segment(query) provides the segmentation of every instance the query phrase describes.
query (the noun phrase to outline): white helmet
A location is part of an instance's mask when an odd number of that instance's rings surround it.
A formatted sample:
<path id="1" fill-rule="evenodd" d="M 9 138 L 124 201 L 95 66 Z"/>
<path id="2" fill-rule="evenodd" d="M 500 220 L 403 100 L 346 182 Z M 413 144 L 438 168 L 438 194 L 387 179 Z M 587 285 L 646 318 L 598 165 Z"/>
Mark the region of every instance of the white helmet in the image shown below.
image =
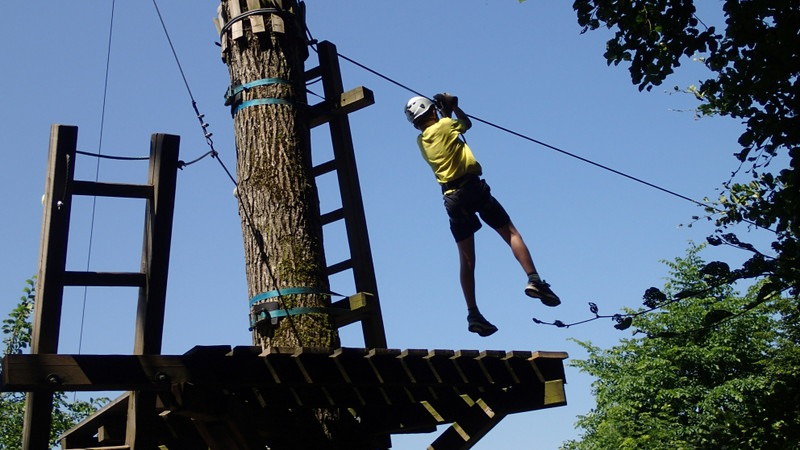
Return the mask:
<path id="1" fill-rule="evenodd" d="M 410 99 L 407 103 L 404 110 L 407 118 L 412 124 L 420 117 L 429 111 L 434 105 L 430 99 L 421 96 L 417 96 Z"/>

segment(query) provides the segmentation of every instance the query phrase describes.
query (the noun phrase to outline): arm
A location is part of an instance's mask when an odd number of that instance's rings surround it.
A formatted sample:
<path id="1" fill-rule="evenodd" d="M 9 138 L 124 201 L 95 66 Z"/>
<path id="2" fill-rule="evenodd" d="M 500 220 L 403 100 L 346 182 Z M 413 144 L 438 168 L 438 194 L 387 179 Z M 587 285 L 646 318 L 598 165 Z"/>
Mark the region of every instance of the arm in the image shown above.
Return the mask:
<path id="1" fill-rule="evenodd" d="M 458 97 L 447 93 L 442 93 L 434 95 L 434 100 L 436 100 L 437 105 L 445 117 L 450 117 L 451 113 L 455 113 L 457 119 L 464 124 L 465 131 L 471 128 L 472 123 L 467 115 L 458 105 Z"/>
<path id="2" fill-rule="evenodd" d="M 471 128 L 472 124 L 471 120 L 465 112 L 456 104 L 453 107 L 453 112 L 456 116 L 457 119 L 463 123 L 465 128 L 465 132 Z"/>

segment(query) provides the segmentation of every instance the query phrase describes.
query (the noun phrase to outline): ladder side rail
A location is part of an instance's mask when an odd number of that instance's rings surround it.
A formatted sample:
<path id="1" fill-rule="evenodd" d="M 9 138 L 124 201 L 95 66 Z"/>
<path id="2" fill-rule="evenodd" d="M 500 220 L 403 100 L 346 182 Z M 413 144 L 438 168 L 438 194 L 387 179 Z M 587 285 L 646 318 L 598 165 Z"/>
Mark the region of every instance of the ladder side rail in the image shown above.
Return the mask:
<path id="1" fill-rule="evenodd" d="M 372 348 L 386 348 L 387 344 L 379 300 L 377 285 L 368 234 L 349 121 L 347 114 L 334 114 L 329 123 L 332 145 L 338 169 L 337 173 L 345 219 L 345 224 L 353 266 L 356 292 L 369 292 L 374 295 L 374 303 L 368 316 L 362 323 L 365 345 Z M 338 99 L 344 91 L 336 47 L 328 41 L 318 43 L 319 65 L 321 70 L 324 95 L 326 99 Z"/>
<path id="2" fill-rule="evenodd" d="M 58 348 L 63 297 L 63 279 L 65 270 L 72 199 L 71 194 L 71 187 L 74 177 L 78 127 L 53 124 L 51 129 L 40 247 L 31 347 L 31 353 L 57 353 Z M 48 392 L 29 392 L 26 396 L 25 412 L 23 430 L 23 450 L 48 450 L 52 418 L 53 394 Z"/>
<path id="3" fill-rule="evenodd" d="M 142 255 L 142 270 L 146 278 L 145 284 L 139 291 L 134 344 L 134 355 L 160 354 L 163 340 L 163 329 L 174 210 L 180 136 L 164 134 L 154 134 L 151 139 L 151 147 L 149 173 L 149 184 L 153 186 L 153 197 L 147 200 Z M 126 432 L 126 444 L 133 448 L 156 448 L 151 423 L 155 420 L 156 394 L 151 392 L 138 392 L 131 392 L 128 410 Z"/>

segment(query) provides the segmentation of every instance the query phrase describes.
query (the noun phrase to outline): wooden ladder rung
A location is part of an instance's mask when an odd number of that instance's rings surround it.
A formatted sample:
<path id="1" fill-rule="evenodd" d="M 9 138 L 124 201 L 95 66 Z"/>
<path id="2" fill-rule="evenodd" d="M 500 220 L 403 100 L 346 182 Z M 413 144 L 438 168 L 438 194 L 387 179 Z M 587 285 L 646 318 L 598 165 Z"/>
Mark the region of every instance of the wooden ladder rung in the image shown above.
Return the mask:
<path id="1" fill-rule="evenodd" d="M 149 185 L 119 184 L 98 182 L 82 181 L 75 180 L 72 184 L 72 191 L 73 195 L 95 196 L 125 198 L 137 198 L 148 199 L 153 197 L 153 187 Z"/>
<path id="2" fill-rule="evenodd" d="M 353 268 L 353 263 L 351 259 L 348 259 L 332 265 L 328 267 L 326 271 L 328 276 L 336 274 L 352 268 Z"/>
<path id="3" fill-rule="evenodd" d="M 337 170 L 337 165 L 335 160 L 331 160 L 316 166 L 312 168 L 312 174 L 315 178 L 325 174 Z"/>
<path id="4" fill-rule="evenodd" d="M 138 272 L 88 272 L 66 271 L 64 274 L 64 286 L 93 286 L 116 287 L 144 287 L 146 284 L 146 274 Z"/>
<path id="5" fill-rule="evenodd" d="M 321 219 L 322 225 L 325 225 L 344 219 L 344 211 L 342 207 L 333 211 L 321 215 Z"/>
<path id="6" fill-rule="evenodd" d="M 310 81 L 314 79 L 322 76 L 322 72 L 321 67 L 318 66 L 305 71 L 304 76 L 305 81 Z"/>

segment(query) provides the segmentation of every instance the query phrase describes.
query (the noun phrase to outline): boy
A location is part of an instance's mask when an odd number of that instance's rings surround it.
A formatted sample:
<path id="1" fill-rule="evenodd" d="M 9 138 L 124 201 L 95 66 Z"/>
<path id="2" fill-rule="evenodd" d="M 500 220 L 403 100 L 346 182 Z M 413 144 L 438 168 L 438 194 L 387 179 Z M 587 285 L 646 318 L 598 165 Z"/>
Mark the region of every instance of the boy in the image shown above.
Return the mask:
<path id="1" fill-rule="evenodd" d="M 553 307 L 560 304 L 560 300 L 538 274 L 528 248 L 503 207 L 491 194 L 489 185 L 481 177 L 482 171 L 470 148 L 461 137 L 471 126 L 470 118 L 458 107 L 458 98 L 445 93 L 434 95 L 437 105 L 425 97 L 415 97 L 409 100 L 405 108 L 407 118 L 421 133 L 417 139 L 422 156 L 431 167 L 442 189 L 446 211 L 449 217 L 451 231 L 458 247 L 460 262 L 460 281 L 468 311 L 468 330 L 483 337 L 496 333 L 497 328 L 483 317 L 476 303 L 474 270 L 475 265 L 474 233 L 482 226 L 477 214 L 503 238 L 528 276 L 525 292 L 528 296 L 541 299 L 543 304 Z M 436 106 L 441 109 L 443 117 L 439 119 Z M 457 119 L 450 118 L 454 112 Z"/>

